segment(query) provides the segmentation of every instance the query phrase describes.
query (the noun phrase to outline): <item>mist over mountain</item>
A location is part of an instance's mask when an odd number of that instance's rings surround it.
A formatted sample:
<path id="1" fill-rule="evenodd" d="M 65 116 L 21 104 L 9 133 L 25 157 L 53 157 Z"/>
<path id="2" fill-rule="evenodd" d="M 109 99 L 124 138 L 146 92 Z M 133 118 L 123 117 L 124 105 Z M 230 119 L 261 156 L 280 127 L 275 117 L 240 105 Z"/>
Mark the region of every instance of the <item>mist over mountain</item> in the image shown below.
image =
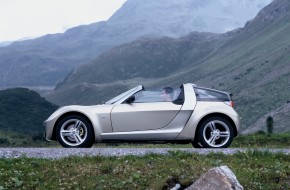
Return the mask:
<path id="1" fill-rule="evenodd" d="M 13 43 L 13 41 L 3 41 L 5 42 L 0 42 L 0 47 L 4 47 L 9 45 Z"/>
<path id="2" fill-rule="evenodd" d="M 243 28 L 222 34 L 202 33 L 192 33 L 180 38 L 160 38 L 140 39 L 114 48 L 104 53 L 90 63 L 76 68 L 58 87 L 56 91 L 49 95 L 48 99 L 58 104 L 68 104 L 72 103 L 84 104 L 99 103 L 110 98 L 118 93 L 140 83 L 153 88 L 171 85 L 177 88 L 181 83 L 191 82 L 199 85 L 228 91 L 233 93 L 237 109 L 241 117 L 243 131 L 255 124 L 255 130 L 263 129 L 263 125 L 258 124 L 268 115 L 275 115 L 279 121 L 275 125 L 274 131 L 290 131 L 290 122 L 285 111 L 289 108 L 290 64 L 290 0 L 275 0 L 267 6 L 252 20 Z M 75 95 L 73 99 L 69 99 L 71 94 Z"/>
<path id="3" fill-rule="evenodd" d="M 62 34 L 47 35 L 36 39 L 17 42 L 5 47 L 0 47 L 0 87 L 19 86 L 53 86 L 67 75 L 74 66 L 80 65 L 88 62 L 94 59 L 107 50 L 118 45 L 132 41 L 141 37 L 160 37 L 162 36 L 175 37 L 181 36 L 193 31 L 222 32 L 238 27 L 242 27 L 246 21 L 252 19 L 260 9 L 272 1 L 270 0 L 184 0 L 150 0 L 146 1 L 136 0 L 129 0 L 107 21 L 95 23 L 89 25 L 76 27 L 68 30 Z"/>

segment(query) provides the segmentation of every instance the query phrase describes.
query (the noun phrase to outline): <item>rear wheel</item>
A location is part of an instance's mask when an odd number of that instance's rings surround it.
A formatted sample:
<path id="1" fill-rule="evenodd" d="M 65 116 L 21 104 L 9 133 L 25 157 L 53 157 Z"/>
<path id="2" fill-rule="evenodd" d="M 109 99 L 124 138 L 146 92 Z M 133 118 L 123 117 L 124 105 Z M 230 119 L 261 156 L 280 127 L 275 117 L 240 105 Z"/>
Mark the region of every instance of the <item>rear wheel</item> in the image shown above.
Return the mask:
<path id="1" fill-rule="evenodd" d="M 211 117 L 202 122 L 202 123 L 198 131 L 198 141 L 202 147 L 207 148 L 227 148 L 232 142 L 234 135 L 233 127 L 231 123 L 227 120 L 221 117 Z"/>
<path id="2" fill-rule="evenodd" d="M 74 148 L 88 148 L 92 146 L 94 142 L 94 134 L 93 129 L 90 123 L 83 117 L 76 115 L 70 115 L 72 116 L 67 116 L 62 119 L 61 120 L 58 124 L 56 130 L 56 135 L 57 139 L 59 142 L 63 147 Z"/>

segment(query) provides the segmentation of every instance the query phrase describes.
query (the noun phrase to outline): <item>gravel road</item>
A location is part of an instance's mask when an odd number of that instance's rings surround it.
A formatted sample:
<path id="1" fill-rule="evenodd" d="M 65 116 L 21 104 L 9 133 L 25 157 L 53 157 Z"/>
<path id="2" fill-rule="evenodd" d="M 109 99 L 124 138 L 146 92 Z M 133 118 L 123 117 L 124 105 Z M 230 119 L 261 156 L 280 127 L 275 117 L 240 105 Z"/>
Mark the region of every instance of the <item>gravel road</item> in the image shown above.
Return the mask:
<path id="1" fill-rule="evenodd" d="M 289 155 L 290 153 L 290 149 L 244 149 L 238 148 L 216 149 L 205 149 L 183 148 L 91 148 L 87 149 L 81 148 L 0 148 L 0 158 L 18 158 L 24 156 L 24 157 L 39 158 L 58 159 L 70 156 L 94 156 L 98 155 L 107 156 L 117 156 L 134 155 L 138 155 L 142 156 L 148 153 L 166 154 L 170 151 L 179 151 L 177 150 L 193 153 L 203 154 L 207 154 L 212 152 L 216 153 L 233 154 L 239 152 L 244 152 L 257 150 L 260 151 L 267 151 L 275 153 L 280 152 Z"/>

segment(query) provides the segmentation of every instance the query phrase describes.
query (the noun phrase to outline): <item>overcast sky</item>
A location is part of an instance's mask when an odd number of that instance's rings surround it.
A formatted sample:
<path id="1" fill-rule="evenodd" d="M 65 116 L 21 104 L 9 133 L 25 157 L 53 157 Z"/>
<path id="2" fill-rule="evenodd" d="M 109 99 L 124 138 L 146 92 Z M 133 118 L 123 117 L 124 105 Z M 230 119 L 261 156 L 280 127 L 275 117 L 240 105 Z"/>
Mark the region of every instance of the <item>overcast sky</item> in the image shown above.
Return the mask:
<path id="1" fill-rule="evenodd" d="M 28 38 L 41 36 L 47 34 L 63 32 L 67 29 L 78 25 L 94 23 L 95 22 L 107 20 L 117 9 L 119 9 L 126 0 L 0 0 L 0 41 L 12 41 L 28 37 Z"/>

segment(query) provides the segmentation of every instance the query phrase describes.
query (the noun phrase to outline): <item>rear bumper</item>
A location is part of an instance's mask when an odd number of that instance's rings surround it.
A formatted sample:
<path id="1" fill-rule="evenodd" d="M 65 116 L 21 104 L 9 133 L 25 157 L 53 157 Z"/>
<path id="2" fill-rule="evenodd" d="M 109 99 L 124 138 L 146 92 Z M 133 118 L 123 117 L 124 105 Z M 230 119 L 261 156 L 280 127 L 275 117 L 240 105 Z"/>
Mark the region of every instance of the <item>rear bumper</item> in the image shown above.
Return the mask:
<path id="1" fill-rule="evenodd" d="M 239 136 L 240 130 L 240 118 L 236 111 L 235 110 L 233 114 L 229 114 L 228 116 L 232 119 L 233 123 L 235 126 L 236 131 L 235 136 L 235 137 Z"/>

